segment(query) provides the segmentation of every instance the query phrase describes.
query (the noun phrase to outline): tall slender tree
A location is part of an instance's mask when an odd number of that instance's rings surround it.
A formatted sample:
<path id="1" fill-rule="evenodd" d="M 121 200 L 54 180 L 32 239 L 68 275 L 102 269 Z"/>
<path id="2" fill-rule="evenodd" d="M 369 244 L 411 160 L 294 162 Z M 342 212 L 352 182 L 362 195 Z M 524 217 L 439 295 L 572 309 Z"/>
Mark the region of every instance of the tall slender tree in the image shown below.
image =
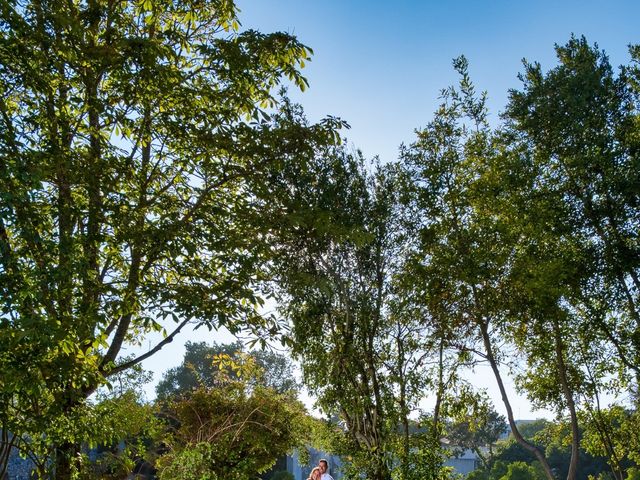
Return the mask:
<path id="1" fill-rule="evenodd" d="M 605 54 L 582 38 L 571 38 L 568 44 L 556 47 L 559 65 L 545 74 L 538 64 L 525 63 L 522 91 L 512 90 L 505 114 L 508 141 L 518 149 L 520 154 L 511 158 L 518 164 L 514 169 L 525 173 L 529 178 L 522 186 L 509 192 L 518 207 L 512 212 L 517 220 L 511 223 L 519 239 L 514 280 L 526 308 L 527 326 L 521 325 L 522 333 L 537 328 L 547 332 L 551 341 L 534 344 L 520 336 L 520 345 L 532 354 L 528 356 L 535 372 L 524 384 L 532 399 L 568 409 L 573 438 L 579 438 L 578 411 L 578 393 L 584 397 L 587 410 L 598 401 L 599 390 L 607 387 L 607 378 L 621 374 L 621 384 L 637 389 L 638 367 L 638 258 L 638 195 L 639 190 L 637 124 L 639 99 L 632 68 L 624 68 L 616 77 Z M 550 353 L 557 359 L 557 375 L 544 374 Z M 578 442 L 574 441 L 569 476 L 577 470 Z"/>
<path id="2" fill-rule="evenodd" d="M 318 404 L 326 414 L 340 419 L 350 440 L 350 467 L 369 478 L 381 480 L 389 478 L 397 458 L 402 464 L 400 471 L 411 471 L 409 454 L 415 444 L 409 442 L 409 416 L 416 411 L 418 400 L 422 395 L 426 362 L 421 349 L 427 344 L 418 335 L 424 328 L 411 320 L 410 307 L 397 300 L 393 274 L 398 272 L 406 235 L 397 195 L 397 172 L 394 165 L 374 166 L 368 171 L 360 153 L 350 154 L 341 148 L 318 154 L 316 172 L 307 178 L 289 175 L 298 180 L 287 187 L 291 195 L 291 208 L 298 211 L 296 235 L 280 241 L 277 270 L 282 311 L 291 323 L 291 343 L 293 351 L 301 360 L 305 382 L 318 399 Z"/>
<path id="3" fill-rule="evenodd" d="M 637 339 L 640 323 L 637 298 L 640 293 L 638 235 L 638 195 L 640 188 L 637 125 L 640 101 L 637 85 L 637 68 L 623 68 L 619 75 L 615 75 L 606 55 L 595 46 L 590 46 L 584 38 L 573 38 L 565 45 L 556 47 L 559 65 L 545 74 L 539 64 L 525 64 L 522 91 L 512 91 L 505 115 L 509 127 L 526 148 L 526 159 L 536 170 L 533 186 L 537 193 L 553 197 L 554 205 L 546 210 L 553 225 L 562 226 L 563 230 L 546 229 L 545 233 L 557 240 L 563 235 L 576 237 L 576 248 L 582 257 L 582 277 L 576 270 L 577 281 L 568 274 L 558 279 L 558 284 L 574 281 L 579 282 L 579 291 L 567 300 L 576 308 L 582 308 L 590 327 L 599 330 L 607 339 L 623 367 L 637 376 L 639 368 Z M 631 49 L 634 62 L 638 62 L 637 49 Z"/>
<path id="4" fill-rule="evenodd" d="M 508 225 L 509 219 L 492 207 L 500 193 L 485 177 L 495 160 L 500 158 L 500 146 L 488 124 L 484 94 L 477 96 L 469 76 L 467 59 L 460 57 L 454 60 L 454 66 L 460 75 L 459 87 L 443 90 L 444 101 L 427 127 L 417 132 L 417 141 L 401 150 L 401 159 L 409 177 L 407 199 L 410 208 L 419 213 L 413 216 L 420 241 L 416 244 L 413 259 L 407 266 L 421 295 L 417 300 L 425 305 L 434 320 L 441 325 L 440 332 L 447 347 L 478 354 L 489 363 L 499 388 L 512 432 L 519 443 L 540 461 L 549 480 L 555 478 L 542 450 L 524 438 L 519 432 L 500 368 L 505 354 L 500 348 L 508 321 L 510 294 L 509 277 L 513 252 L 513 238 Z"/>

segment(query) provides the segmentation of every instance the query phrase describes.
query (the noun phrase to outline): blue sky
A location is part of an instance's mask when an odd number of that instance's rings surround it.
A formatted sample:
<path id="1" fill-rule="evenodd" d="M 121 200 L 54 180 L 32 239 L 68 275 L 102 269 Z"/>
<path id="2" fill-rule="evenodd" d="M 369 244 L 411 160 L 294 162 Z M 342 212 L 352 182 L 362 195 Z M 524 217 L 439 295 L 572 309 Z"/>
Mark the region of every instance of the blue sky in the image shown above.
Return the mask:
<path id="1" fill-rule="evenodd" d="M 316 121 L 328 114 L 340 116 L 353 126 L 346 134 L 349 142 L 362 150 L 368 158 L 378 154 L 383 161 L 395 160 L 400 143 L 412 141 L 414 130 L 428 123 L 437 105 L 440 90 L 457 81 L 450 60 L 463 53 L 469 59 L 471 76 L 479 90 L 487 90 L 492 120 L 497 123 L 497 115 L 506 103 L 508 89 L 520 87 L 517 75 L 521 70 L 521 60 L 539 61 L 546 70 L 555 64 L 554 43 L 566 43 L 572 33 L 582 35 L 608 53 L 613 66 L 628 63 L 627 44 L 640 42 L 640 1 L 503 1 L 463 1 L 293 0 L 237 0 L 242 28 L 253 28 L 264 32 L 283 31 L 294 34 L 316 53 L 304 71 L 311 85 L 304 94 L 290 89 L 291 96 L 303 105 L 310 119 Z M 180 363 L 184 350 L 183 341 L 231 341 L 232 337 L 225 333 L 212 334 L 203 329 L 187 333 L 143 364 L 145 368 L 153 370 L 157 381 L 165 370 Z M 479 369 L 474 376 L 476 383 L 487 387 L 498 408 L 502 412 L 495 383 L 488 370 Z M 520 398 L 513 403 L 517 418 L 550 417 L 550 412 L 534 412 L 526 399 Z M 153 384 L 147 389 L 152 397 Z"/>
<path id="2" fill-rule="evenodd" d="M 368 156 L 378 155 L 385 161 L 396 159 L 399 143 L 411 141 L 414 129 L 426 125 L 437 105 L 440 90 L 457 81 L 450 60 L 463 53 L 470 60 L 470 71 L 477 88 L 488 92 L 492 117 L 497 123 L 497 114 L 506 103 L 508 89 L 520 86 L 517 78 L 522 58 L 539 61 L 546 69 L 555 63 L 554 43 L 566 43 L 572 33 L 586 36 L 590 43 L 595 42 L 608 53 L 614 66 L 628 62 L 627 44 L 640 42 L 640 1 L 492 1 L 328 0 L 237 0 L 243 28 L 254 28 L 265 32 L 279 30 L 294 34 L 315 52 L 313 60 L 303 71 L 311 83 L 310 89 L 300 95 L 292 91 L 294 98 L 302 103 L 311 119 L 316 120 L 327 114 L 341 116 L 353 126 L 347 134 L 350 141 Z"/>

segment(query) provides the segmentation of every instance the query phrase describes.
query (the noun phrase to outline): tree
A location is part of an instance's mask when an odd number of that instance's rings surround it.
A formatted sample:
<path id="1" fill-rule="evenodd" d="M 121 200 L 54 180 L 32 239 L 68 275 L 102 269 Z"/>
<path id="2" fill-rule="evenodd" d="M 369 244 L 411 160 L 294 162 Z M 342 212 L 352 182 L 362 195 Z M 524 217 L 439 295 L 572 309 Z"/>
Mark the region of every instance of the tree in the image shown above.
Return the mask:
<path id="1" fill-rule="evenodd" d="M 373 165 L 368 169 L 360 153 L 348 153 L 343 148 L 318 153 L 315 161 L 316 169 L 311 175 L 287 175 L 291 180 L 284 189 L 289 192 L 291 209 L 296 213 L 296 236 L 282 236 L 274 266 L 283 313 L 291 325 L 291 345 L 293 353 L 300 359 L 305 383 L 318 399 L 318 405 L 327 416 L 339 418 L 347 437 L 336 433 L 334 447 L 349 457 L 347 468 L 350 475 L 363 475 L 371 479 L 417 478 L 428 470 L 434 476 L 442 471 L 438 429 L 430 426 L 428 435 L 419 435 L 410 425 L 409 416 L 419 411 L 418 402 L 425 394 L 425 386 L 438 389 L 447 375 L 438 376 L 446 362 L 438 354 L 438 342 L 432 342 L 428 325 L 421 323 L 420 310 L 402 296 L 404 291 L 395 276 L 400 270 L 407 238 L 397 194 L 398 171 L 395 165 Z M 428 369 L 428 360 L 435 362 L 433 372 Z M 435 414 L 433 423 L 439 426 L 439 417 Z M 423 462 L 418 474 L 417 461 Z"/>
<path id="2" fill-rule="evenodd" d="M 570 314 L 579 317 L 583 324 L 578 326 L 580 332 L 596 331 L 607 341 L 614 356 L 626 371 L 638 375 L 638 365 L 636 340 L 640 318 L 638 312 L 639 274 L 640 256 L 637 240 L 638 218 L 638 150 L 637 123 L 640 94 L 637 83 L 638 48 L 630 48 L 634 64 L 615 75 L 604 52 L 588 44 L 585 38 L 572 37 L 566 45 L 555 47 L 560 65 L 545 74 L 538 63 L 525 63 L 522 90 L 512 90 L 505 115 L 508 128 L 521 140 L 524 154 L 521 158 L 535 169 L 536 173 L 530 197 L 548 195 L 554 207 L 545 209 L 545 214 L 536 216 L 529 210 L 526 216 L 533 221 L 532 237 L 543 235 L 557 243 L 564 237 L 576 237 L 572 247 L 580 261 L 580 269 L 562 270 L 567 264 L 561 266 L 554 287 L 565 289 L 564 301 Z M 548 228 L 543 228 L 539 220 L 545 221 Z"/>
<path id="3" fill-rule="evenodd" d="M 450 443 L 458 449 L 473 451 L 482 462 L 484 468 L 489 467 L 489 462 L 493 455 L 493 447 L 499 439 L 507 430 L 506 420 L 502 415 L 498 414 L 485 396 L 479 396 L 475 402 L 465 402 L 461 411 L 447 427 L 447 437 Z"/>
<path id="4" fill-rule="evenodd" d="M 525 64 L 523 91 L 512 91 L 503 128 L 493 132 L 487 123 L 484 96 L 476 97 L 463 57 L 453 63 L 462 77 L 459 88 L 443 91 L 444 102 L 431 123 L 417 134 L 417 140 L 400 152 L 409 176 L 409 206 L 422 214 L 415 215 L 420 241 L 415 250 L 416 259 L 408 267 L 421 282 L 422 300 L 434 319 L 466 333 L 456 335 L 471 341 L 450 343 L 461 350 L 473 352 L 489 361 L 499 386 L 514 434 L 523 447 L 534 453 L 550 479 L 553 474 L 541 450 L 518 434 L 499 369 L 508 351 L 496 348 L 500 344 L 519 349 L 527 363 L 517 382 L 535 404 L 552 408 L 568 418 L 571 430 L 571 459 L 566 478 L 577 478 L 580 438 L 578 412 L 581 401 L 592 403 L 602 389 L 616 389 L 629 384 L 629 373 L 637 372 L 636 349 L 638 318 L 637 175 L 638 68 L 632 64 L 615 77 L 605 55 L 582 39 L 572 38 L 566 45 L 556 47 L 559 66 L 544 74 L 538 64 Z M 637 60 L 638 48 L 632 48 L 632 57 Z M 609 379 L 621 374 L 617 383 Z"/>
<path id="5" fill-rule="evenodd" d="M 263 221 L 257 208 L 267 170 L 280 168 L 284 156 L 335 140 L 339 120 L 330 118 L 313 127 L 293 117 L 270 121 L 263 109 L 277 106 L 272 90 L 286 78 L 304 90 L 306 81 L 299 71 L 312 51 L 290 35 L 279 33 L 240 32 L 233 0 L 185 1 L 152 0 L 141 2 L 8 0 L 0 8 L 0 320 L 0 399 L 4 430 L 48 439 L 56 445 L 55 478 L 68 479 L 78 443 L 86 440 L 71 423 L 55 433 L 53 419 L 71 419 L 93 391 L 115 373 L 128 369 L 162 349 L 189 322 L 210 327 L 227 326 L 232 332 L 250 326 L 273 331 L 277 327 L 257 314 L 256 284 L 262 279 L 260 265 L 268 258 Z M 118 358 L 124 344 L 138 342 L 150 331 L 164 330 L 167 319 L 176 323 L 163 340 L 140 357 L 123 361 Z"/>
<path id="6" fill-rule="evenodd" d="M 519 442 L 536 456 L 544 468 L 548 479 L 553 480 L 553 474 L 541 450 L 519 434 L 500 368 L 504 354 L 497 347 L 512 313 L 520 311 L 512 301 L 510 273 L 515 238 L 509 226 L 510 218 L 494 206 L 500 200 L 501 190 L 510 184 L 502 180 L 496 185 L 493 167 L 502 160 L 504 150 L 487 123 L 486 94 L 477 95 L 468 73 L 468 63 L 463 56 L 454 60 L 454 66 L 460 75 L 459 88 L 450 87 L 443 92 L 443 102 L 427 127 L 419 131 L 415 142 L 401 149 L 401 160 L 407 175 L 406 206 L 413 212 L 417 241 L 412 247 L 412 261 L 407 263 L 406 268 L 417 291 L 416 298 L 428 311 L 447 347 L 456 349 L 464 354 L 475 354 L 489 363 L 496 379 L 505 406 L 510 427 Z"/>
<path id="7" fill-rule="evenodd" d="M 213 343 L 211 346 L 204 342 L 187 342 L 185 346 L 186 350 L 182 364 L 167 371 L 155 389 L 159 400 L 163 400 L 178 395 L 188 395 L 191 391 L 201 387 L 214 388 L 230 377 L 237 378 L 237 374 L 233 370 L 227 369 L 222 376 L 220 366 L 216 359 L 223 355 L 235 360 L 240 360 L 239 356 L 245 351 L 242 342 L 226 344 Z M 289 358 L 276 352 L 264 350 L 247 352 L 255 361 L 260 368 L 260 376 L 256 380 L 259 384 L 273 389 L 279 393 L 295 391 L 298 385 L 293 373 L 293 365 Z"/>
<path id="8" fill-rule="evenodd" d="M 156 416 L 157 410 L 153 405 L 146 402 L 142 394 L 143 386 L 151 380 L 151 374 L 138 365 L 114 375 L 108 388 L 103 386 L 89 399 L 87 408 L 76 408 L 66 416 L 52 419 L 49 432 L 53 435 L 60 435 L 68 429 L 74 429 L 77 436 L 84 439 L 82 452 L 78 453 L 73 469 L 77 478 L 122 478 L 132 471 L 136 458 L 145 457 L 154 438 L 162 431 L 161 422 Z M 48 478 L 52 459 L 55 455 L 56 440 L 60 437 L 48 438 L 37 435 L 32 436 L 12 434 L 7 434 L 13 436 L 12 441 L 5 444 L 8 448 L 12 447 L 24 458 L 28 459 L 33 466 L 32 474 L 40 478 Z M 98 458 L 94 461 L 89 460 L 86 448 L 99 453 Z M 125 448 L 121 451 L 119 447 L 124 440 Z M 25 422 L 33 422 L 28 417 Z"/>
<path id="9" fill-rule="evenodd" d="M 389 449 L 391 399 L 390 382 L 378 358 L 379 344 L 385 336 L 387 327 L 383 311 L 387 287 L 385 282 L 387 254 L 384 244 L 388 238 L 389 205 L 386 196 L 389 192 L 382 183 L 375 184 L 363 174 L 360 159 L 338 151 L 330 159 L 330 176 L 320 178 L 308 201 L 326 215 L 328 222 L 350 228 L 341 239 L 327 227 L 309 236 L 304 244 L 299 240 L 284 252 L 281 275 L 285 304 L 284 312 L 291 321 L 293 353 L 301 358 L 305 382 L 318 397 L 318 402 L 326 413 L 339 415 L 358 448 L 366 458 L 366 474 L 373 479 L 388 478 L 391 459 Z"/>
<path id="10" fill-rule="evenodd" d="M 624 68 L 616 78 L 605 54 L 582 38 L 571 38 L 567 45 L 556 46 L 559 65 L 545 74 L 538 64 L 525 63 L 522 91 L 513 90 L 505 113 L 507 137 L 517 155 L 510 155 L 514 163 L 501 171 L 522 172 L 529 177 L 521 187 L 512 188 L 506 194 L 514 206 L 512 228 L 519 239 L 514 267 L 514 298 L 519 298 L 521 317 L 527 324 L 521 323 L 512 337 L 527 354 L 530 369 L 520 383 L 537 404 L 568 410 L 571 422 L 573 459 L 567 477 L 573 477 L 577 470 L 580 431 L 578 413 L 580 400 L 597 416 L 600 391 L 634 387 L 637 382 L 637 329 L 638 257 L 637 146 L 638 92 L 633 80 L 633 68 Z M 530 342 L 531 332 L 547 332 L 552 342 Z M 557 366 L 555 372 L 548 367 L 552 360 Z M 619 382 L 610 381 L 617 375 Z"/>
<path id="11" fill-rule="evenodd" d="M 249 480 L 271 468 L 279 457 L 289 452 L 295 447 L 304 447 L 309 435 L 306 412 L 303 405 L 288 393 L 280 394 L 270 387 L 259 386 L 251 387 L 256 381 L 248 381 L 260 368 L 253 362 L 249 362 L 241 372 L 240 377 L 226 382 L 213 388 L 202 387 L 187 396 L 170 402 L 167 412 L 174 424 L 167 440 L 169 451 L 158 459 L 159 478 L 164 479 L 189 480 L 194 478 L 211 479 Z"/>

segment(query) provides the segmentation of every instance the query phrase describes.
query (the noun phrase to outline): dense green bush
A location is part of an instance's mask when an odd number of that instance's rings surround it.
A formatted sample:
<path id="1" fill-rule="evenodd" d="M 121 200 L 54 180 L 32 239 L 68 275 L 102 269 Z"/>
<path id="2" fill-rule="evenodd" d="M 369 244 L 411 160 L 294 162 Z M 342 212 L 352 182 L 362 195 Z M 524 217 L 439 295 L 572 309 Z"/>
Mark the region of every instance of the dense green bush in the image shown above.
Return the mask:
<path id="1" fill-rule="evenodd" d="M 258 387 L 248 391 L 242 382 L 232 382 L 225 386 L 213 389 L 203 388 L 195 391 L 190 397 L 175 401 L 167 408 L 168 414 L 177 421 L 170 433 L 167 443 L 170 450 L 158 460 L 157 464 L 160 480 L 217 480 L 249 480 L 269 470 L 280 456 L 303 444 L 307 430 L 305 426 L 306 414 L 304 407 L 300 402 L 284 394 L 279 394 L 270 388 Z"/>
<path id="2" fill-rule="evenodd" d="M 290 473 L 286 471 L 279 471 L 274 473 L 270 480 L 295 480 L 295 477 Z"/>

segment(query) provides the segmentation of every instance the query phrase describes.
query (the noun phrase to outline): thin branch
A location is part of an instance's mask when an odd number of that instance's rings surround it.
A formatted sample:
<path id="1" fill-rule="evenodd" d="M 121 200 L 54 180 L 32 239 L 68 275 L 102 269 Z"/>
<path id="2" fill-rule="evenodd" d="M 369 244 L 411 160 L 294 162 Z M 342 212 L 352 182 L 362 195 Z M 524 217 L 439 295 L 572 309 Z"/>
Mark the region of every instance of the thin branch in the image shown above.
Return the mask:
<path id="1" fill-rule="evenodd" d="M 165 346 L 173 341 L 174 338 L 191 319 L 187 319 L 182 321 L 174 331 L 155 346 L 155 347 L 144 354 L 134 359 L 119 365 L 106 372 L 107 376 L 113 375 L 130 368 L 148 358 L 160 350 Z"/>

